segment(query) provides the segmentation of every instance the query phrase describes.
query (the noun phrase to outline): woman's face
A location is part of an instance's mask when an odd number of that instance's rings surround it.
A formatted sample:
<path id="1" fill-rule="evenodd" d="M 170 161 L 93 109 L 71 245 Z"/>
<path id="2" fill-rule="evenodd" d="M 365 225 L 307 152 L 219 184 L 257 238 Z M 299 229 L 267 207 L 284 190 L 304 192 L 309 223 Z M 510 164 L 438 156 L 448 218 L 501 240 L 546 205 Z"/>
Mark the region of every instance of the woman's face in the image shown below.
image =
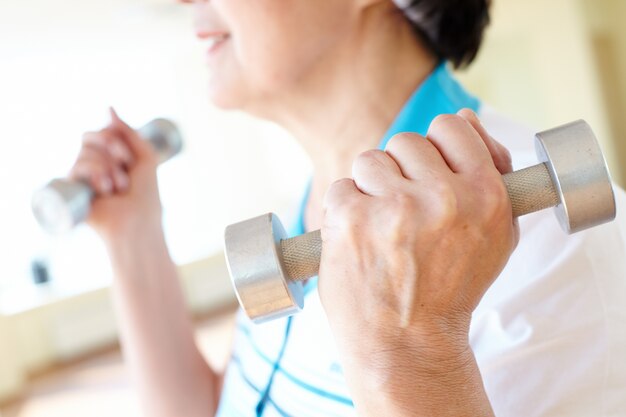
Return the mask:
<path id="1" fill-rule="evenodd" d="M 354 25 L 358 0 L 218 0 L 204 1 L 182 0 L 194 3 L 194 26 L 197 36 L 206 42 L 206 60 L 209 72 L 209 92 L 212 102 L 223 108 L 249 108 L 277 95 L 312 76 L 318 76 L 323 67 L 327 67 L 328 57 L 333 48 L 347 36 Z"/>

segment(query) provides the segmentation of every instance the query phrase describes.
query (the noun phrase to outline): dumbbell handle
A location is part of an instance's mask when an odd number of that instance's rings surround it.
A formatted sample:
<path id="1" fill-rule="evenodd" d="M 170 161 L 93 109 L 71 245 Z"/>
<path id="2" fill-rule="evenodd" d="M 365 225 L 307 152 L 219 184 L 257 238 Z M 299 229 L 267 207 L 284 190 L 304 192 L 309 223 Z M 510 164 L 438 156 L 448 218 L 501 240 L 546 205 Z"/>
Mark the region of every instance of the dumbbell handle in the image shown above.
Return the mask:
<path id="1" fill-rule="evenodd" d="M 33 194 L 32 207 L 33 213 L 40 226 L 49 233 L 56 234 L 66 232 L 86 219 L 90 210 L 91 202 L 96 194 L 87 182 L 58 178 L 52 180 L 45 186 Z M 138 129 L 139 135 L 147 140 L 154 148 L 161 164 L 181 151 L 182 145 L 182 139 L 178 128 L 172 121 L 158 117 Z"/>
<path id="2" fill-rule="evenodd" d="M 558 205 L 560 202 L 558 194 L 546 163 L 543 163 L 502 175 L 511 201 L 513 217 L 517 217 Z M 322 245 L 320 229 L 294 237 L 282 240 L 280 244 L 285 272 L 289 280 L 294 281 L 305 280 L 318 274 Z"/>

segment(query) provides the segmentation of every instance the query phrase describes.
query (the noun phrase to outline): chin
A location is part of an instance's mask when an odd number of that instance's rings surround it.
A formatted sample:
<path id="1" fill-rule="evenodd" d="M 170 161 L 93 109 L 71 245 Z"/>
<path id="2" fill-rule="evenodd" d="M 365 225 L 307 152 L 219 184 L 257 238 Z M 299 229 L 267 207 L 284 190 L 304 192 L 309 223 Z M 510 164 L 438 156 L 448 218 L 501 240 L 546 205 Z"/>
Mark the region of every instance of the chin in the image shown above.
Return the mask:
<path id="1" fill-rule="evenodd" d="M 226 91 L 222 88 L 212 88 L 210 87 L 208 91 L 208 96 L 209 100 L 212 104 L 218 108 L 226 110 L 233 110 L 241 108 L 241 100 L 237 96 L 237 94 L 233 94 L 233 92 Z"/>
<path id="2" fill-rule="evenodd" d="M 208 86 L 208 98 L 213 105 L 221 109 L 228 110 L 243 110 L 248 98 L 246 92 L 241 83 L 225 82 L 215 82 L 218 80 L 212 80 Z"/>

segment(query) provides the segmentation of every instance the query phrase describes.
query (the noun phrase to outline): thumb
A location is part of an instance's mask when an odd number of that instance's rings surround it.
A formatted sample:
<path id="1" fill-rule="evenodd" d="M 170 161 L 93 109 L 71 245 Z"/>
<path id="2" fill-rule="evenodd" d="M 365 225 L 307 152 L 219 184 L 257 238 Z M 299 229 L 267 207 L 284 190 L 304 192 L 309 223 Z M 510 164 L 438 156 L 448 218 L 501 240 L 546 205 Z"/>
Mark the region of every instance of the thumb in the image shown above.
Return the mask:
<path id="1" fill-rule="evenodd" d="M 154 157 L 155 152 L 151 144 L 146 140 L 140 136 L 138 132 L 121 119 L 113 107 L 109 107 L 109 111 L 111 119 L 110 127 L 120 134 L 121 137 L 137 157 L 141 159 L 145 157 Z"/>

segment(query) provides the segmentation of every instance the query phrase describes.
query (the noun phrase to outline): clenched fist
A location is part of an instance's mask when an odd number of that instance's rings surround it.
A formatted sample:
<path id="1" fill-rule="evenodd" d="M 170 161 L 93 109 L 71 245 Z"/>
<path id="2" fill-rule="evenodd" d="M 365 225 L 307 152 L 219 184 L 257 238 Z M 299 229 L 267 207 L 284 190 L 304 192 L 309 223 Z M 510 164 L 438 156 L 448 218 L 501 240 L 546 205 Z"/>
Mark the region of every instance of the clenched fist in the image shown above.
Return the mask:
<path id="1" fill-rule="evenodd" d="M 358 156 L 353 165 L 353 178 L 336 181 L 326 193 L 322 234 L 323 246 L 319 278 L 319 293 L 338 347 L 357 409 L 364 415 L 441 415 L 441 408 L 427 408 L 457 388 L 472 394 L 472 400 L 463 399 L 464 409 L 480 415 L 491 412 L 468 340 L 469 325 L 472 312 L 505 265 L 518 240 L 519 230 L 512 216 L 509 198 L 501 175 L 511 171 L 510 153 L 488 135 L 473 112 L 464 109 L 456 115 L 442 115 L 433 120 L 426 137 L 407 133 L 396 135 L 384 151 L 372 150 Z M 477 408 L 469 407 L 475 399 Z"/>

